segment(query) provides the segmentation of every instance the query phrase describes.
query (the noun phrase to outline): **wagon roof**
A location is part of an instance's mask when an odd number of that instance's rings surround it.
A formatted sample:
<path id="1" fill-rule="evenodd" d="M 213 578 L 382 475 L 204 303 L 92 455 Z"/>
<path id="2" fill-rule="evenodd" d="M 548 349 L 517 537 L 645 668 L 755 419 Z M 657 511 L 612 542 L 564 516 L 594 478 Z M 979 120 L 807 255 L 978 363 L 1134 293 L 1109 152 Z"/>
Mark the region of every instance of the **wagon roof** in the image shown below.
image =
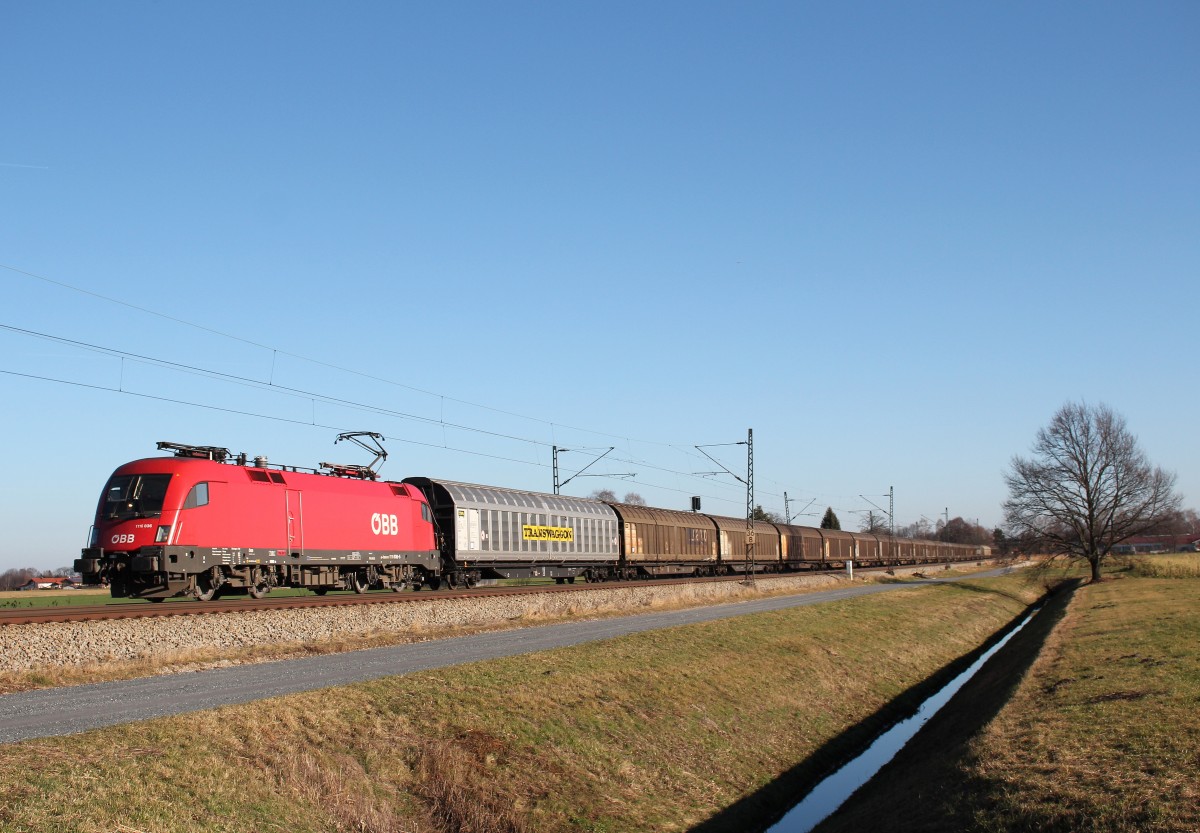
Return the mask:
<path id="1" fill-rule="evenodd" d="M 746 519 L 721 516 L 709 516 L 716 524 L 718 528 L 724 531 L 740 531 L 744 532 L 746 528 Z M 778 530 L 776 529 L 775 525 L 768 522 L 756 520 L 752 522 L 754 531 L 769 534 L 777 534 Z"/>
<path id="2" fill-rule="evenodd" d="M 796 535 L 803 537 L 820 538 L 823 531 L 817 528 L 786 524 L 777 524 L 775 525 L 783 534 Z"/>
<path id="3" fill-rule="evenodd" d="M 623 521 L 632 521 L 651 522 L 659 525 L 686 528 L 697 528 L 714 529 L 713 519 L 704 514 L 690 511 L 663 509 L 640 505 L 617 503 L 611 504 Z"/>
<path id="4" fill-rule="evenodd" d="M 615 513 L 607 504 L 596 500 L 544 493 L 421 477 L 410 477 L 403 481 L 420 487 L 426 484 L 432 484 L 444 489 L 457 504 L 470 504 L 542 511 L 569 512 L 573 514 L 615 517 Z"/>

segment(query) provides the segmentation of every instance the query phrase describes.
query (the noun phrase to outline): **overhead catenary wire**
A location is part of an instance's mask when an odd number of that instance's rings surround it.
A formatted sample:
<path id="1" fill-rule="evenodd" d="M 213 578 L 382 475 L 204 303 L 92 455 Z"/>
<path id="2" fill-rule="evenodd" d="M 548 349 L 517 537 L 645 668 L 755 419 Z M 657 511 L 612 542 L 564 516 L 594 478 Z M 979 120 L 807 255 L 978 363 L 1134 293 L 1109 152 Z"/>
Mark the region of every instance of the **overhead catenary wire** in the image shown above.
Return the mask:
<path id="1" fill-rule="evenodd" d="M 630 439 L 621 435 L 568 425 L 428 390 L 379 376 L 289 351 L 142 306 L 134 304 L 7 264 L 0 263 L 0 268 L 36 280 L 178 324 L 267 351 L 271 351 L 273 355 L 271 378 L 274 374 L 274 358 L 281 355 L 368 380 L 383 383 L 424 395 L 546 425 L 553 430 L 553 426 L 615 439 Z M 637 440 L 640 444 L 664 446 L 679 449 L 675 444 L 649 440 Z"/>
<path id="2" fill-rule="evenodd" d="M 271 352 L 270 374 L 265 381 L 105 347 L 5 325 L 0 326 L 11 331 L 51 339 L 79 347 L 131 360 L 276 392 L 349 408 L 356 408 L 386 416 L 442 426 L 443 436 L 448 429 L 471 432 L 545 448 L 552 448 L 552 442 L 500 432 L 465 424 L 444 421 L 444 403 L 448 401 L 548 426 L 553 437 L 556 427 L 623 441 L 628 449 L 632 442 L 671 450 L 697 459 L 701 458 L 682 444 L 632 438 L 622 435 L 564 424 L 461 398 L 438 393 L 352 368 L 297 353 L 106 295 L 0 262 L 1 269 L 157 318 Z M 281 355 L 360 378 L 393 386 L 440 400 L 442 417 L 437 419 L 278 384 L 275 380 L 277 359 Z M 693 479 L 692 473 L 638 459 L 631 453 L 625 458 L 613 456 L 614 462 Z M 452 449 L 444 438 L 443 445 L 410 441 L 415 444 L 529 464 L 548 469 L 547 464 L 460 449 Z M 644 486 L 686 494 L 695 490 L 643 482 Z M 702 495 L 711 499 L 734 502 L 733 498 Z M 765 496 L 780 499 L 783 494 L 768 492 Z M 181 403 L 204 407 L 204 403 Z M 47 379 L 68 384 L 67 380 Z M 18 374 L 34 378 L 34 374 Z"/>
<path id="3" fill-rule="evenodd" d="M 204 403 L 123 389 L 36 374 L 26 373 L 0 368 L 0 374 L 16 377 L 138 398 L 153 401 L 196 408 L 306 427 L 311 427 L 340 432 L 351 430 L 345 425 L 337 425 L 319 422 L 315 419 L 308 421 Z M 544 469 L 549 468 L 548 464 L 540 462 L 494 454 L 442 444 L 424 442 L 392 434 L 388 439 L 411 445 L 436 449 Z M 695 494 L 694 490 L 683 489 L 662 484 L 644 483 L 648 487 L 681 494 Z M 730 498 L 704 493 L 705 498 L 713 500 L 731 502 Z"/>
<path id="4" fill-rule="evenodd" d="M 549 448 L 552 444 L 544 441 L 418 415 L 309 390 L 276 384 L 269 384 L 252 378 L 156 357 L 121 349 L 0 323 L 0 329 L 19 335 L 50 341 L 119 359 L 122 365 L 121 380 L 115 392 L 124 393 L 124 364 L 126 360 L 266 391 L 385 416 L 442 426 L 443 430 L 452 429 Z M 629 465 L 684 477 L 694 477 L 694 474 L 636 459 L 613 457 L 614 461 Z M 476 453 L 489 458 L 514 461 L 518 459 L 450 447 L 446 442 L 441 445 L 403 440 L 415 444 L 433 448 L 444 448 L 464 453 Z M 69 380 L 5 371 L 14 375 L 72 384 Z M 693 491 L 642 481 L 646 486 L 681 493 Z M 204 404 L 149 395 L 150 398 L 207 408 Z M 257 414 L 226 408 L 213 407 L 218 410 L 252 416 Z M 115 390 L 101 386 L 79 384 L 83 387 L 101 390 Z M 712 495 L 704 495 L 715 500 L 732 500 Z M 300 424 L 316 424 L 293 420 L 283 420 Z M 530 463 L 545 468 L 544 463 Z"/>

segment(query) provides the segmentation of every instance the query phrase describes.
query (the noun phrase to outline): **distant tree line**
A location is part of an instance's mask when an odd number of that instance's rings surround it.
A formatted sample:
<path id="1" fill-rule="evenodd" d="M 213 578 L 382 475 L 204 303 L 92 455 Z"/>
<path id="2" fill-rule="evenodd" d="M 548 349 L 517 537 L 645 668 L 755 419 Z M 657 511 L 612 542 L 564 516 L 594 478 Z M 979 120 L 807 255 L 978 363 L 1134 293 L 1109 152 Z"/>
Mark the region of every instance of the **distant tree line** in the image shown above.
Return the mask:
<path id="1" fill-rule="evenodd" d="M 0 591 L 18 589 L 28 583 L 31 579 L 46 576 L 64 577 L 72 575 L 72 569 L 64 567 L 53 570 L 44 570 L 30 567 L 9 569 L 0 574 Z"/>
<path id="2" fill-rule="evenodd" d="M 610 489 L 597 489 L 591 493 L 590 498 L 613 503 L 623 503 L 631 505 L 645 506 L 646 502 L 642 496 L 635 492 L 627 492 L 622 500 L 618 500 L 616 493 Z"/>

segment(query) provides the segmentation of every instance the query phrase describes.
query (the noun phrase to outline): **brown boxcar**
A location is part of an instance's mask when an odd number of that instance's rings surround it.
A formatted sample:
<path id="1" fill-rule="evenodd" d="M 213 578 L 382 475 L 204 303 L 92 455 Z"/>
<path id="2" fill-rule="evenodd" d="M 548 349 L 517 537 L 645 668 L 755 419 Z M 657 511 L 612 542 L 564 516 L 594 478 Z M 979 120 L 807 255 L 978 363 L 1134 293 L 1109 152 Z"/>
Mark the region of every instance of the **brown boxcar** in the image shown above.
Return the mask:
<path id="1" fill-rule="evenodd" d="M 746 571 L 747 557 L 746 534 L 746 519 L 717 516 L 709 516 L 715 522 L 719 532 L 719 549 L 721 562 L 737 573 Z M 761 521 L 753 521 L 752 526 L 755 537 L 754 543 L 749 553 L 754 562 L 755 571 L 773 571 L 781 568 L 780 533 L 773 524 Z"/>
<path id="2" fill-rule="evenodd" d="M 872 534 L 862 533 L 852 533 L 856 546 L 856 563 L 865 566 L 879 565 L 883 563 L 881 546 L 879 538 Z"/>
<path id="3" fill-rule="evenodd" d="M 620 551 L 625 564 L 649 575 L 686 574 L 712 575 L 716 570 L 718 559 L 717 528 L 708 516 L 699 513 L 662 509 L 630 504 L 609 503 L 620 519 Z"/>
<path id="4" fill-rule="evenodd" d="M 890 566 L 899 563 L 899 541 L 895 537 L 880 535 L 879 538 L 883 563 Z"/>
<path id="5" fill-rule="evenodd" d="M 815 528 L 777 524 L 781 539 L 781 550 L 782 560 L 788 569 L 812 569 L 822 566 L 824 559 L 821 531 Z"/>
<path id="6" fill-rule="evenodd" d="M 835 530 L 820 529 L 824 544 L 826 564 L 832 562 L 834 566 L 843 566 L 848 561 L 854 561 L 854 554 L 855 539 L 852 533 Z"/>
<path id="7" fill-rule="evenodd" d="M 914 546 L 916 554 L 915 562 L 918 564 L 925 564 L 937 562 L 937 546 L 936 542 L 925 540 L 915 540 Z"/>

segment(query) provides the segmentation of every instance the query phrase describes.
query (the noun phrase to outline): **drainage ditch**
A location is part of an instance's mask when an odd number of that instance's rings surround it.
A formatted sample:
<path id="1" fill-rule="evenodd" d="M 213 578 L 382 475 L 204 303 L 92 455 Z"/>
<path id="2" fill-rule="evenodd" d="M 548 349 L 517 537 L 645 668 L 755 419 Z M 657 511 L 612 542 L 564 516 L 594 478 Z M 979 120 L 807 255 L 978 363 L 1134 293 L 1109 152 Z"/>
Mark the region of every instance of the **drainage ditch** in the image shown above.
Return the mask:
<path id="1" fill-rule="evenodd" d="M 1033 610 L 968 667 L 922 703 L 914 714 L 900 721 L 884 732 L 861 754 L 819 783 L 777 822 L 768 829 L 768 833 L 807 833 L 833 813 L 860 787 L 866 783 L 903 748 L 914 735 L 1013 637 L 1022 630 L 1039 611 L 1040 607 Z"/>

